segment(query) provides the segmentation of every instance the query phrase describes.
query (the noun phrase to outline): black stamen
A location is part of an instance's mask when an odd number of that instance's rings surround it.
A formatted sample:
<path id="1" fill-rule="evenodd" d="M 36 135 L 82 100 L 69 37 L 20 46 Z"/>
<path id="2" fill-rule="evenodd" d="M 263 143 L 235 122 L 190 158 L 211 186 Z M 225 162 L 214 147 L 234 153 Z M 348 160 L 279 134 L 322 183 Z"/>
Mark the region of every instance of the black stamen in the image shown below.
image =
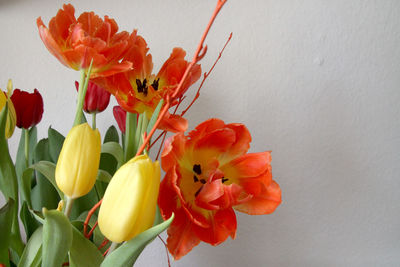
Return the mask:
<path id="1" fill-rule="evenodd" d="M 202 173 L 200 164 L 196 164 L 194 165 L 193 166 L 193 170 L 196 174 L 200 175 Z"/>
<path id="2" fill-rule="evenodd" d="M 140 79 L 136 79 L 137 90 L 139 93 L 143 92 L 143 90 L 142 83 Z"/>
<path id="3" fill-rule="evenodd" d="M 200 182 L 203 184 L 207 183 L 206 182 L 206 180 L 204 179 L 200 179 Z"/>
<path id="4" fill-rule="evenodd" d="M 229 180 L 228 178 L 222 178 L 222 183 L 223 183 Z"/>
<path id="5" fill-rule="evenodd" d="M 196 176 L 195 174 L 193 178 L 194 180 L 194 182 L 198 182 L 199 180 Z"/>
<path id="6" fill-rule="evenodd" d="M 200 192 L 202 190 L 203 186 L 202 186 L 196 191 L 195 196 L 196 198 L 197 196 Z"/>
<path id="7" fill-rule="evenodd" d="M 151 86 L 153 87 L 153 89 L 157 91 L 158 89 L 159 83 L 159 79 L 161 78 L 158 78 L 154 80 Z"/>

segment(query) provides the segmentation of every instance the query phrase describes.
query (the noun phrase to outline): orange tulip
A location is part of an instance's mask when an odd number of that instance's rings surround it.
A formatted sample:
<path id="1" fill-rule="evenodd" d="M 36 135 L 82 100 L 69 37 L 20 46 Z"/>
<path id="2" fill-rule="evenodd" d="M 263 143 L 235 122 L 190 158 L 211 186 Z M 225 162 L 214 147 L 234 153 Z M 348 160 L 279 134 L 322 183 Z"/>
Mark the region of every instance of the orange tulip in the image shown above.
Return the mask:
<path id="1" fill-rule="evenodd" d="M 48 29 L 44 24 L 40 16 L 37 20 L 37 24 L 41 38 L 47 48 L 62 64 L 75 70 L 88 69 L 93 59 L 93 64 L 91 72 L 91 78 L 102 76 L 106 76 L 131 69 L 132 63 L 128 61 L 120 62 L 124 53 L 127 49 L 129 33 L 124 31 L 118 33 L 118 27 L 115 21 L 107 16 L 102 19 L 93 12 L 84 12 L 76 20 L 74 7 L 70 4 L 64 4 L 62 9 L 58 11 L 57 15 L 50 20 Z"/>
<path id="2" fill-rule="evenodd" d="M 111 76 L 97 78 L 92 81 L 97 83 L 114 95 L 122 108 L 127 111 L 134 113 L 145 113 L 150 118 L 161 99 L 165 98 L 173 93 L 184 74 L 189 62 L 184 59 L 186 52 L 181 48 L 174 48 L 170 56 L 163 65 L 157 75 L 152 73 L 153 68 L 152 55 L 148 53 L 149 49 L 146 42 L 135 30 L 130 36 L 129 41 L 129 48 L 124 57 L 124 61 L 133 62 L 133 69 L 129 71 L 121 73 L 117 73 Z M 167 113 L 161 123 L 159 128 L 175 132 L 185 131 L 187 127 L 187 121 L 180 116 Z M 192 69 L 187 78 L 180 94 L 177 98 L 183 95 L 189 87 L 199 79 L 201 74 L 201 69 L 200 65 L 195 65 Z M 178 103 L 175 98 L 173 105 Z"/>
<path id="3" fill-rule="evenodd" d="M 252 215 L 268 214 L 273 212 L 281 202 L 281 191 L 279 186 L 272 178 L 270 163 L 271 159 L 270 152 L 250 153 L 246 155 L 251 139 L 250 134 L 245 126 L 241 124 L 226 124 L 222 121 L 217 119 L 211 119 L 197 126 L 187 137 L 181 133 L 177 134 L 166 141 L 162 156 L 162 167 L 166 173 L 165 177 L 161 183 L 158 201 L 161 213 L 165 219 L 175 213 L 175 218 L 168 231 L 167 247 L 174 258 L 178 259 L 187 253 L 201 241 L 214 245 L 220 244 L 230 236 L 235 239 L 237 224 L 235 210 Z"/>

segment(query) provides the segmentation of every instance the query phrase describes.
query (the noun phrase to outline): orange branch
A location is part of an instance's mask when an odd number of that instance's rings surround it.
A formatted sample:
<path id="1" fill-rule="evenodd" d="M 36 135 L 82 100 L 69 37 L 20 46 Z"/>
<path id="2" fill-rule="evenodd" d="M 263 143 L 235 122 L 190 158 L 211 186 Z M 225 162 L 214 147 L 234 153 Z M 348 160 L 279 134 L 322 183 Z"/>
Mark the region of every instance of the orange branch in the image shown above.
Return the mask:
<path id="1" fill-rule="evenodd" d="M 171 98 L 175 99 L 181 91 L 184 83 L 187 77 L 195 64 L 205 55 L 207 48 L 203 46 L 204 42 L 213 23 L 215 19 L 222 7 L 226 2 L 226 0 L 218 0 L 217 5 L 207 26 L 203 34 L 196 51 L 192 60 L 187 67 L 184 74 L 179 83 L 175 91 L 170 98 L 167 97 L 166 103 L 163 108 L 162 112 L 159 115 L 157 120 L 149 134 L 146 138 L 141 146 L 138 150 L 136 156 L 140 155 L 143 151 L 152 136 L 171 105 Z"/>
<path id="2" fill-rule="evenodd" d="M 223 47 L 214 63 L 208 72 L 204 73 L 204 76 L 202 81 L 198 89 L 194 98 L 185 110 L 182 111 L 181 116 L 183 116 L 190 108 L 199 97 L 200 95 L 200 91 L 205 81 L 212 71 L 221 57 L 223 52 L 230 41 L 233 33 L 230 33 L 230 35 L 225 44 Z"/>

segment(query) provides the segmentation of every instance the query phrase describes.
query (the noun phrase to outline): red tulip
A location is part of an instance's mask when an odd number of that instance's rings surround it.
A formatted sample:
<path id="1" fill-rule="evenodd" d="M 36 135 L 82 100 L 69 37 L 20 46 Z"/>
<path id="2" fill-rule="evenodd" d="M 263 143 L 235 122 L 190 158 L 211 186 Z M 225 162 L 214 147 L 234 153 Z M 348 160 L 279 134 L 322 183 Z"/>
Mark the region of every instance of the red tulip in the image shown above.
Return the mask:
<path id="1" fill-rule="evenodd" d="M 125 134 L 126 128 L 126 111 L 119 106 L 114 106 L 113 110 L 113 114 L 115 119 L 116 120 L 119 127 L 122 133 Z"/>
<path id="2" fill-rule="evenodd" d="M 110 99 L 110 93 L 99 86 L 89 81 L 83 108 L 85 112 L 90 113 L 96 113 L 104 111 L 107 107 L 109 103 Z M 77 90 L 79 90 L 79 84 L 76 80 L 75 85 Z"/>
<path id="3" fill-rule="evenodd" d="M 34 89 L 34 93 L 29 93 L 25 91 L 21 91 L 20 89 L 15 89 L 12 94 L 11 99 L 15 108 L 17 117 L 17 127 L 27 129 L 37 124 L 41 121 L 43 112 L 43 100 L 41 95 L 37 89 Z"/>

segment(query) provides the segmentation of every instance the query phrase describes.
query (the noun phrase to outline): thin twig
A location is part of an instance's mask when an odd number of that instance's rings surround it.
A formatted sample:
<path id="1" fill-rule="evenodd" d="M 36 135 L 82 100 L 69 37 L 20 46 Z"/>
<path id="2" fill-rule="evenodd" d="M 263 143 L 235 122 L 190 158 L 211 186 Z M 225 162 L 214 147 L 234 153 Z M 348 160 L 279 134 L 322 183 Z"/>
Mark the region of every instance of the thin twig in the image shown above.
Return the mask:
<path id="1" fill-rule="evenodd" d="M 199 97 L 200 95 L 200 91 L 205 81 L 212 71 L 218 62 L 222 55 L 226 47 L 230 41 L 232 37 L 233 33 L 230 33 L 230 35 L 225 44 L 223 47 L 214 63 L 208 72 L 204 73 L 203 79 L 198 88 L 197 92 L 195 96 L 191 102 L 186 109 L 182 111 L 180 115 L 183 116 L 190 108 Z"/>

